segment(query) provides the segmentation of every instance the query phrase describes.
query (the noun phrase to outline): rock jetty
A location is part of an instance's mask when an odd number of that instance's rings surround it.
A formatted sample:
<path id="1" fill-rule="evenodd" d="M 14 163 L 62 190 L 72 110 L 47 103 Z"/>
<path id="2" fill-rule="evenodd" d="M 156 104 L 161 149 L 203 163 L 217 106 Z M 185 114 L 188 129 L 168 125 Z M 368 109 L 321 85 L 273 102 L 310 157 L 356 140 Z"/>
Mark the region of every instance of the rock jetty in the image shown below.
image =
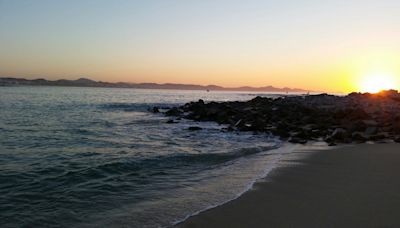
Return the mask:
<path id="1" fill-rule="evenodd" d="M 177 118 L 184 118 L 196 121 L 213 121 L 227 126 L 226 131 L 242 131 L 265 132 L 270 133 L 290 142 L 303 144 L 310 140 L 317 141 L 323 140 L 330 145 L 335 145 L 339 143 L 361 143 L 369 141 L 393 141 L 400 142 L 400 94 L 393 89 L 376 94 L 362 93 L 352 93 L 346 96 L 339 96 L 324 94 L 300 96 L 284 96 L 276 98 L 257 97 L 249 101 L 243 102 L 236 101 L 230 102 L 206 102 L 202 100 L 188 103 L 180 107 L 171 108 L 164 112 L 165 115 Z"/>

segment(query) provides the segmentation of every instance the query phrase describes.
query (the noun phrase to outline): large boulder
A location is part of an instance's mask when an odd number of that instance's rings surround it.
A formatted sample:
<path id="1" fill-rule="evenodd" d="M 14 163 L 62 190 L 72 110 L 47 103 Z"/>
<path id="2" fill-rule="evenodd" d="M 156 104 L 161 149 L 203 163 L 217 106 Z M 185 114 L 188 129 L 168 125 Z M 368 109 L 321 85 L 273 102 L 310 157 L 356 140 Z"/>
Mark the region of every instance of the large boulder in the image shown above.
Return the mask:
<path id="1" fill-rule="evenodd" d="M 378 128 L 374 126 L 371 126 L 366 128 L 365 133 L 367 135 L 374 135 L 378 132 Z"/>
<path id="2" fill-rule="evenodd" d="M 158 107 L 153 107 L 151 111 L 154 113 L 159 113 L 160 111 Z"/>
<path id="3" fill-rule="evenodd" d="M 378 122 L 372 119 L 367 119 L 369 120 L 363 120 L 361 121 L 365 126 L 370 127 L 376 127 L 378 126 Z"/>
<path id="4" fill-rule="evenodd" d="M 166 112 L 165 111 L 165 115 L 170 116 L 178 116 L 182 115 L 183 112 L 178 108 L 176 107 L 174 107 L 172 108 Z"/>
<path id="5" fill-rule="evenodd" d="M 350 132 L 363 132 L 369 127 L 375 127 L 379 124 L 374 120 L 367 119 L 369 120 L 346 120 L 341 124 L 343 128 Z"/>
<path id="6" fill-rule="evenodd" d="M 331 143 L 339 142 L 346 143 L 350 143 L 352 142 L 351 135 L 349 135 L 348 131 L 342 128 L 336 128 L 332 133 L 332 134 L 326 137 L 325 140 L 326 142 Z"/>
<path id="7" fill-rule="evenodd" d="M 353 131 L 352 136 L 353 141 L 360 142 L 365 142 L 369 139 L 368 138 L 364 133 L 360 132 L 354 132 Z"/>
<path id="8" fill-rule="evenodd" d="M 331 137 L 334 139 L 339 140 L 343 140 L 347 138 L 348 137 L 348 133 L 345 129 L 341 128 L 336 128 L 332 134 Z"/>
<path id="9" fill-rule="evenodd" d="M 297 137 L 290 137 L 288 141 L 291 143 L 300 144 L 305 144 L 308 142 L 306 141 L 308 140 Z"/>

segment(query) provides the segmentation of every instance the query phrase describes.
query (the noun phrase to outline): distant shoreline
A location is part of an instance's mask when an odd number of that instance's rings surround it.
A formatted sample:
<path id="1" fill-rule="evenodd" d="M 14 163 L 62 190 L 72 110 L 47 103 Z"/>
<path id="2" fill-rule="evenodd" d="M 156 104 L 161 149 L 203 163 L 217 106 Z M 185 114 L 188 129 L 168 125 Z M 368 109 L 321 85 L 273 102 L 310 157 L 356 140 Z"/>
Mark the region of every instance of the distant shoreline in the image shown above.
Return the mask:
<path id="1" fill-rule="evenodd" d="M 287 96 L 302 96 L 306 95 L 309 93 L 301 92 L 291 92 L 285 93 L 287 92 L 271 91 L 262 91 L 230 90 L 212 90 L 206 91 L 208 90 L 194 89 L 179 89 L 157 88 L 142 88 L 120 87 L 105 87 L 83 86 L 77 86 L 49 85 L 0 85 L 0 88 L 4 88 L 9 87 L 7 88 L 18 87 L 33 87 L 40 88 L 40 87 L 44 88 L 48 87 L 49 88 L 55 87 L 64 88 L 90 88 L 97 89 L 95 88 L 102 89 L 124 89 L 131 90 L 129 89 L 136 90 L 153 90 L 158 91 L 156 90 L 165 91 L 195 91 L 207 93 L 208 92 L 222 92 L 220 93 L 227 92 L 249 93 L 249 95 L 253 94 L 257 96 L 262 95 L 260 94 L 276 95 L 280 95 L 284 97 Z M 310 92 L 309 94 L 312 95 L 320 94 L 321 93 L 315 92 Z"/>
<path id="2" fill-rule="evenodd" d="M 193 90 L 216 91 L 222 91 L 265 92 L 288 93 L 312 93 L 316 91 L 293 88 L 277 88 L 272 86 L 256 87 L 245 86 L 228 88 L 215 85 L 206 85 L 208 86 L 189 84 L 181 84 L 167 83 L 163 84 L 151 83 L 130 83 L 122 82 L 112 83 L 108 82 L 96 81 L 89 79 L 85 78 L 81 78 L 76 80 L 70 80 L 62 79 L 53 81 L 44 79 L 32 79 L 32 80 L 21 78 L 4 77 L 0 77 L 0 86 L 54 86 L 77 87 L 92 87 L 115 88 L 123 88 L 146 89 L 155 89 L 178 90 Z"/>

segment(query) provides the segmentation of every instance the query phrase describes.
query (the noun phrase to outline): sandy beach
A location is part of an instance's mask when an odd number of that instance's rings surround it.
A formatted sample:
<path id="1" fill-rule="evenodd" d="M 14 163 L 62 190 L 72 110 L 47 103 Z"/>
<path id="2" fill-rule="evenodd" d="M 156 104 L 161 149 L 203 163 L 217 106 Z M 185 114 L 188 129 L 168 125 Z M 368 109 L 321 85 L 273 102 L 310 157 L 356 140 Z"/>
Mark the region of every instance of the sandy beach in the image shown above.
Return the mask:
<path id="1" fill-rule="evenodd" d="M 201 213 L 188 219 L 175 227 L 400 227 L 400 219 L 399 215 L 400 207 L 400 180 L 399 176 L 400 170 L 400 144 L 360 144 L 352 146 L 339 147 L 328 150 L 316 152 L 295 162 L 289 166 L 275 169 L 263 182 L 256 183 L 253 189 L 235 200 L 223 205 Z"/>

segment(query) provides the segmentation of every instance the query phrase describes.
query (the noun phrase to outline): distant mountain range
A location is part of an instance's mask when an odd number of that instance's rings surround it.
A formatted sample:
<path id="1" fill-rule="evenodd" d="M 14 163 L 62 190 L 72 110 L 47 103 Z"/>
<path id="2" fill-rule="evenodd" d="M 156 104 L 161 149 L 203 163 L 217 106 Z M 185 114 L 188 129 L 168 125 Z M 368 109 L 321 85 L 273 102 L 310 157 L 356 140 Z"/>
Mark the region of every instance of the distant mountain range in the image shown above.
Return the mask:
<path id="1" fill-rule="evenodd" d="M 163 84 L 151 83 L 130 83 L 122 82 L 112 83 L 108 82 L 96 81 L 89 79 L 85 78 L 81 78 L 76 80 L 68 80 L 64 79 L 58 80 L 53 81 L 44 79 L 34 79 L 32 80 L 20 78 L 0 77 L 0 86 L 27 86 L 25 85 L 34 86 L 62 86 L 85 87 L 98 87 L 121 88 L 127 88 L 150 89 L 160 89 L 183 90 L 198 90 L 221 91 L 246 91 L 269 92 L 313 92 L 308 90 L 293 88 L 277 88 L 272 86 L 256 87 L 242 86 L 244 87 L 234 87 L 230 88 L 213 85 L 201 86 L 203 85 L 185 84 L 179 84 L 167 83 Z"/>

